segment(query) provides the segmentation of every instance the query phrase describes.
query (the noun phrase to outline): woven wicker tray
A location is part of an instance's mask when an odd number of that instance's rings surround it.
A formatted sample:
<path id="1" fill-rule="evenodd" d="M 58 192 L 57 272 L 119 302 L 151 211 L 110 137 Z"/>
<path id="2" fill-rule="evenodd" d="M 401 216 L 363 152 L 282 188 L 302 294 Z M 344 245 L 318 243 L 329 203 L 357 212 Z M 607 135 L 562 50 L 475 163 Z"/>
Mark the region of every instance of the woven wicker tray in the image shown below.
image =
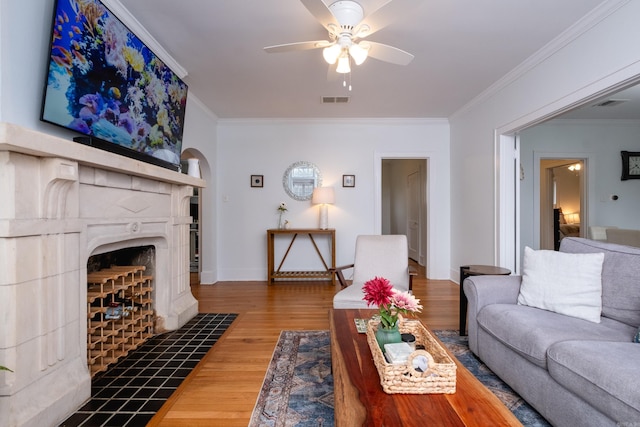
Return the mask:
<path id="1" fill-rule="evenodd" d="M 423 345 L 425 350 L 417 350 L 412 353 L 405 364 L 391 364 L 387 362 L 375 338 L 375 333 L 380 320 L 369 320 L 367 327 L 367 340 L 372 353 L 374 362 L 377 368 L 383 390 L 389 394 L 401 393 L 408 394 L 453 394 L 456 390 L 456 365 L 447 353 L 429 331 L 417 320 L 399 319 L 399 329 L 401 333 L 412 333 L 416 338 L 416 345 Z M 414 368 L 414 359 L 418 357 L 425 357 L 428 361 L 428 367 L 426 371 L 422 372 Z"/>

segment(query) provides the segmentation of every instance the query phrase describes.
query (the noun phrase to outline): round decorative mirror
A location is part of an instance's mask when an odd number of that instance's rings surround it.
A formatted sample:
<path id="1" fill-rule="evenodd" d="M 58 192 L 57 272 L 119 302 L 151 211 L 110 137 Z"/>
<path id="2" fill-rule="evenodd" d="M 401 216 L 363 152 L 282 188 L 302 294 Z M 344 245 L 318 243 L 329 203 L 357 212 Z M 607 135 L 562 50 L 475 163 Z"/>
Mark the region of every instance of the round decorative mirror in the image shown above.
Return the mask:
<path id="1" fill-rule="evenodd" d="M 311 200 L 314 188 L 322 185 L 322 176 L 320 171 L 316 165 L 312 163 L 304 161 L 300 161 L 290 165 L 285 172 L 283 176 L 283 186 L 287 194 L 292 198 L 299 201 Z"/>

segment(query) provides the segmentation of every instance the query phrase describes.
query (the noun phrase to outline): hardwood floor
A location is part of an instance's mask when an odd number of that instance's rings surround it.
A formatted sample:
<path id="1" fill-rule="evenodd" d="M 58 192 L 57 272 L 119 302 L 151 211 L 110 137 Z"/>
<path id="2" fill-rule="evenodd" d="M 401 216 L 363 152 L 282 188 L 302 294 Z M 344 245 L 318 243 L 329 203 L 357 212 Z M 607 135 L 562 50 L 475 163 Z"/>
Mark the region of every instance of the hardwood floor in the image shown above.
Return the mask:
<path id="1" fill-rule="evenodd" d="M 192 284 L 192 292 L 199 302 L 199 311 L 205 313 L 238 313 L 238 317 L 222 337 L 170 398 L 148 425 L 154 426 L 247 426 L 266 371 L 281 330 L 329 330 L 328 310 L 332 307 L 332 297 L 339 288 L 325 282 L 281 282 L 268 286 L 266 282 L 219 282 L 213 285 Z M 423 271 L 414 281 L 414 293 L 425 308 L 419 318 L 432 329 L 458 329 L 459 302 L 458 285 L 449 281 L 426 280 Z"/>

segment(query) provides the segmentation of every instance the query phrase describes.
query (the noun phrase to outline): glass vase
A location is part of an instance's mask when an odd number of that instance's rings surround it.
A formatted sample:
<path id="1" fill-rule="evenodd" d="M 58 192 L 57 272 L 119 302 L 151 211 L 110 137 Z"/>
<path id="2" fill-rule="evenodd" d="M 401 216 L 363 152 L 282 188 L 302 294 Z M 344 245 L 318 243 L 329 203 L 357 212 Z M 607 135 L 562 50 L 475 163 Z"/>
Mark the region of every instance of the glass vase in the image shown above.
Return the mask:
<path id="1" fill-rule="evenodd" d="M 398 343 L 402 342 L 401 334 L 400 333 L 397 323 L 394 326 L 386 328 L 380 323 L 375 333 L 375 337 L 378 344 L 383 352 L 383 354 L 385 350 L 384 345 L 388 343 Z"/>

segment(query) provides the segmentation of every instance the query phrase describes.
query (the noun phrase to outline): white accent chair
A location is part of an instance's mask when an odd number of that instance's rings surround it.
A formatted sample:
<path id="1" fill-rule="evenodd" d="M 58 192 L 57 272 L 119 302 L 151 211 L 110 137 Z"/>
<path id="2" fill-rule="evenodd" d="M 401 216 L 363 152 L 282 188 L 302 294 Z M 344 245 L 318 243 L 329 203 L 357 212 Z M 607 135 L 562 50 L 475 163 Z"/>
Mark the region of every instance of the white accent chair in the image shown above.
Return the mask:
<path id="1" fill-rule="evenodd" d="M 408 248 L 406 235 L 359 235 L 356 241 L 355 255 L 353 264 L 335 268 L 334 270 L 343 289 L 334 295 L 333 305 L 334 309 L 344 309 L 367 308 L 367 304 L 363 299 L 364 295 L 362 289 L 365 282 L 376 277 L 383 277 L 390 281 L 391 285 L 395 288 L 404 291 L 412 290 L 412 277 L 418 273 L 408 267 Z M 353 268 L 353 283 L 349 286 L 344 277 L 343 270 Z"/>

